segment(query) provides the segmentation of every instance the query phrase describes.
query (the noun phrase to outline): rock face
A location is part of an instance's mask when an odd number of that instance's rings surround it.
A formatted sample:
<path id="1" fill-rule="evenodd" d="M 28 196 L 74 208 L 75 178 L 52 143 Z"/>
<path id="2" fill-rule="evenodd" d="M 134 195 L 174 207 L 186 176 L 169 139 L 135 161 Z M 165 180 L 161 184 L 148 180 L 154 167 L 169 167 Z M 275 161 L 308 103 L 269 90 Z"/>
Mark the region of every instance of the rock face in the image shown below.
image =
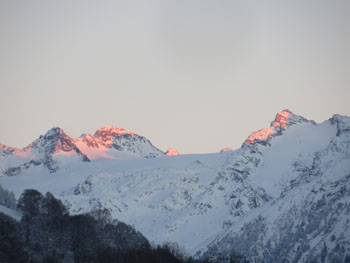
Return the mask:
<path id="1" fill-rule="evenodd" d="M 59 162 L 54 158 L 60 156 L 68 156 L 72 157 L 75 156 L 79 157 L 83 161 L 90 161 L 86 155 L 79 150 L 75 144 L 73 139 L 66 134 L 62 129 L 57 127 L 50 130 L 43 136 L 41 136 L 29 146 L 25 149 L 28 151 L 37 156 L 40 156 L 39 159 L 44 166 L 48 168 L 51 173 L 55 172 L 59 167 Z"/>
<path id="2" fill-rule="evenodd" d="M 179 155 L 181 153 L 177 152 L 179 151 L 173 148 L 169 148 L 167 152 L 165 154 L 169 156 Z"/>
<path id="3" fill-rule="evenodd" d="M 26 156 L 27 158 L 32 159 L 26 164 L 32 164 L 37 165 L 41 164 L 44 166 L 52 173 L 56 172 L 61 162 L 62 157 L 77 158 L 82 161 L 88 162 L 90 161 L 86 155 L 81 152 L 75 144 L 73 139 L 66 134 L 61 128 L 55 127 L 50 130 L 44 135 L 40 136 L 40 137 L 28 146 L 21 150 L 22 156 Z M 24 164 L 24 168 L 28 169 L 30 166 Z"/>
<path id="4" fill-rule="evenodd" d="M 76 153 L 82 155 L 84 154 L 76 147 L 73 139 L 66 134 L 62 129 L 57 127 L 50 130 L 43 136 L 41 136 L 29 146 L 24 149 L 27 150 L 35 150 L 38 152 L 42 152 L 49 155 L 68 154 Z"/>
<path id="5" fill-rule="evenodd" d="M 5 146 L 7 145 L 0 144 L 0 150 L 6 151 L 9 152 L 14 152 L 18 150 L 17 148 L 11 147 Z"/>
<path id="6" fill-rule="evenodd" d="M 11 155 L 14 151 L 16 149 L 14 149 L 10 147 L 5 146 L 7 145 L 0 144 L 0 157 L 4 157 L 8 155 Z"/>
<path id="7" fill-rule="evenodd" d="M 276 114 L 275 120 L 272 122 L 269 128 L 263 129 L 257 131 L 252 133 L 245 141 L 246 144 L 251 144 L 257 141 L 265 141 L 269 139 L 271 137 L 276 135 L 281 134 L 281 132 L 292 125 L 299 123 L 308 122 L 314 123 L 313 121 L 309 121 L 302 117 L 294 114 L 289 110 L 286 109 Z"/>
<path id="8" fill-rule="evenodd" d="M 164 152 L 160 151 L 160 150 L 153 146 L 149 140 L 142 136 L 128 134 L 124 134 L 119 136 L 114 137 L 112 147 L 116 150 L 121 152 L 126 153 L 134 154 L 143 158 L 154 158 L 162 156 L 164 156 Z"/>
<path id="9" fill-rule="evenodd" d="M 97 141 L 100 146 L 105 146 L 103 147 L 109 148 L 112 146 L 114 137 L 119 137 L 126 134 L 130 135 L 130 137 L 134 137 L 138 136 L 134 133 L 130 131 L 126 130 L 122 128 L 111 126 L 105 126 L 105 127 L 98 129 L 95 133 L 93 137 Z"/>

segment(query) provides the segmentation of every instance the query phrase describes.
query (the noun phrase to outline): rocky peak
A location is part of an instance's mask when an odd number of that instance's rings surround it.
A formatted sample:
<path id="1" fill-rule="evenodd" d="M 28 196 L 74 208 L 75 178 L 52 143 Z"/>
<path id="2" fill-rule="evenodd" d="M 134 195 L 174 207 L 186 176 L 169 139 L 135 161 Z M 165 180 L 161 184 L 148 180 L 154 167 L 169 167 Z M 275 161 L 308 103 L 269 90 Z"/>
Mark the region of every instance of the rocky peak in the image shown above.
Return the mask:
<path id="1" fill-rule="evenodd" d="M 60 128 L 58 127 L 54 127 L 52 128 L 48 131 L 47 132 L 43 137 L 43 138 L 48 139 L 56 138 L 60 136 L 61 135 L 66 135 L 64 131 Z"/>
<path id="2" fill-rule="evenodd" d="M 282 127 L 285 128 L 287 128 L 293 125 L 301 123 L 307 123 L 316 124 L 316 122 L 312 120 L 309 120 L 301 116 L 294 114 L 291 111 L 286 121 L 286 127 Z M 277 118 L 278 113 L 276 116 L 276 120 Z"/>
<path id="3" fill-rule="evenodd" d="M 329 119 L 332 125 L 336 125 L 337 127 L 337 136 L 339 136 L 344 133 L 349 132 L 350 132 L 350 117 L 348 116 L 343 116 L 338 114 L 334 114 L 331 119 Z"/>
<path id="4" fill-rule="evenodd" d="M 69 136 L 59 127 L 54 127 L 48 131 L 45 135 L 42 135 L 30 145 L 23 149 L 23 152 L 28 154 L 28 157 L 31 157 L 36 162 L 40 164 L 41 163 L 52 173 L 56 172 L 59 168 L 59 164 L 54 158 L 55 155 L 77 155 L 81 157 L 82 161 L 90 161 L 87 156 L 80 151 L 75 144 L 75 141 Z"/>
<path id="5" fill-rule="evenodd" d="M 164 154 L 164 152 L 163 152 L 154 146 L 152 144 L 148 139 L 142 136 L 137 135 L 133 134 L 125 133 L 121 135 L 113 137 L 113 143 L 111 147 L 120 152 L 135 154 L 143 158 L 153 158 L 161 156 L 165 155 Z"/>
<path id="6" fill-rule="evenodd" d="M 94 137 L 95 138 L 99 140 L 102 145 L 108 148 L 113 144 L 113 138 L 119 136 L 126 134 L 128 134 L 132 136 L 133 137 L 137 135 L 131 131 L 123 129 L 123 128 L 111 126 L 106 126 L 104 127 L 99 129 L 95 132 Z"/>
<path id="7" fill-rule="evenodd" d="M 60 154 L 77 154 L 82 156 L 84 161 L 89 161 L 89 159 L 79 150 L 75 144 L 75 140 L 66 134 L 62 129 L 58 127 L 54 127 L 48 131 L 45 135 L 42 135 L 30 145 L 23 150 L 26 151 L 30 151 L 34 150 L 36 152 L 43 154 L 43 159 L 51 159 L 53 155 Z"/>
<path id="8" fill-rule="evenodd" d="M 165 154 L 155 147 L 144 137 L 138 135 L 133 132 L 119 127 L 110 126 L 106 126 L 97 130 L 94 135 L 86 134 L 81 135 L 79 138 L 74 140 L 74 142 L 78 149 L 83 153 L 91 160 L 102 158 L 110 158 L 114 159 L 134 157 L 138 156 L 144 158 L 151 158 L 163 155 Z"/>
<path id="9" fill-rule="evenodd" d="M 19 150 L 18 149 L 14 147 L 10 147 L 3 144 L 0 144 L 0 149 L 5 150 L 10 152 L 14 152 Z"/>
<path id="10" fill-rule="evenodd" d="M 269 128 L 259 130 L 252 133 L 249 136 L 245 141 L 245 144 L 252 144 L 257 141 L 264 141 L 268 139 L 277 133 L 281 133 L 281 131 L 286 129 L 290 126 L 296 124 L 305 122 L 309 122 L 315 124 L 315 122 L 314 121 L 310 121 L 306 119 L 301 116 L 293 114 L 290 110 L 286 109 L 282 111 L 277 113 L 275 119 L 271 123 Z"/>
<path id="11" fill-rule="evenodd" d="M 55 127 L 51 129 L 44 135 L 39 137 L 39 139 L 34 142 L 31 146 L 34 147 L 44 147 L 48 152 L 53 154 L 61 151 L 65 152 L 69 152 L 73 150 L 76 150 L 76 147 L 72 138 L 65 133 L 62 129 L 58 127 Z"/>
<path id="12" fill-rule="evenodd" d="M 165 154 L 169 156 L 179 155 L 180 154 L 179 151 L 173 148 L 169 148 L 168 151 L 167 150 Z"/>
<path id="13" fill-rule="evenodd" d="M 286 128 L 287 126 L 287 120 L 288 120 L 290 115 L 294 115 L 293 114 L 290 110 L 286 109 L 282 111 L 277 113 L 275 119 L 271 124 L 272 127 L 276 127 L 279 126 L 283 128 Z"/>

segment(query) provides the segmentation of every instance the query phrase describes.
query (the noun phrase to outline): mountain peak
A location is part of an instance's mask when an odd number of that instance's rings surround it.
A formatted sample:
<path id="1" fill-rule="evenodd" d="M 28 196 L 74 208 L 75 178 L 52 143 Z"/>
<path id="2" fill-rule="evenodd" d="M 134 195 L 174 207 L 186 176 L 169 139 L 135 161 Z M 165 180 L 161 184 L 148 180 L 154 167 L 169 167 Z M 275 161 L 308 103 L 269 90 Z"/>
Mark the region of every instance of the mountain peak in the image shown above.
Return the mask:
<path id="1" fill-rule="evenodd" d="M 127 133 L 133 136 L 135 136 L 135 133 L 131 131 L 127 130 L 123 128 L 109 125 L 106 126 L 99 129 L 95 132 L 95 136 L 98 136 L 102 134 L 102 133 L 113 134 L 116 136 L 119 136 Z"/>
<path id="2" fill-rule="evenodd" d="M 64 135 L 62 136 L 67 136 L 63 130 L 61 128 L 57 127 L 54 127 L 52 128 L 48 131 L 46 133 L 43 137 L 45 138 L 49 138 Z"/>
<path id="3" fill-rule="evenodd" d="M 169 156 L 179 155 L 180 154 L 179 151 L 173 148 L 169 148 L 167 152 L 165 154 Z"/>
<path id="4" fill-rule="evenodd" d="M 137 135 L 134 132 L 127 130 L 123 128 L 112 126 L 106 126 L 99 129 L 95 132 L 94 137 L 99 139 L 106 148 L 110 147 L 113 143 L 113 138 L 117 136 L 122 136 L 120 135 L 128 134 L 132 136 L 133 137 Z"/>
<path id="5" fill-rule="evenodd" d="M 339 136 L 344 133 L 349 133 L 350 131 L 350 117 L 348 116 L 344 116 L 337 114 L 336 114 L 332 116 L 333 117 L 329 119 L 331 123 L 332 124 L 337 126 L 337 136 Z"/>
<path id="6" fill-rule="evenodd" d="M 111 126 L 106 126 L 97 130 L 94 135 L 84 134 L 74 141 L 79 150 L 85 154 L 91 160 L 102 158 L 109 158 L 113 159 L 126 158 L 134 158 L 137 156 L 144 158 L 151 158 L 165 154 L 155 147 L 144 137 L 138 135 L 133 132 L 119 127 Z"/>
<path id="7" fill-rule="evenodd" d="M 18 149 L 14 147 L 10 147 L 0 143 L 0 149 L 7 150 L 13 152 L 17 150 L 18 150 Z"/>
<path id="8" fill-rule="evenodd" d="M 291 111 L 287 109 L 277 113 L 275 117 L 274 121 L 271 122 L 270 127 L 265 129 L 261 129 L 250 134 L 248 138 L 245 141 L 246 144 L 252 144 L 256 141 L 262 141 L 267 139 L 273 135 L 276 131 L 277 130 L 285 129 L 292 125 L 299 123 L 308 122 L 314 123 L 313 121 L 309 121 L 301 116 L 297 115 L 296 115 Z"/>
<path id="9" fill-rule="evenodd" d="M 276 127 L 281 126 L 279 127 L 286 128 L 287 126 L 287 120 L 288 120 L 290 115 L 294 115 L 293 114 L 290 110 L 286 109 L 282 111 L 277 113 L 275 119 L 271 124 L 271 127 Z"/>
<path id="10" fill-rule="evenodd" d="M 77 150 L 73 139 L 65 133 L 62 129 L 58 127 L 55 127 L 47 131 L 45 135 L 41 135 L 37 140 L 27 147 L 24 149 L 38 148 L 42 148 L 49 153 L 53 154 L 62 153 L 66 153 L 74 151 L 79 151 Z"/>
<path id="11" fill-rule="evenodd" d="M 226 147 L 220 150 L 221 153 L 225 152 L 232 151 L 232 149 L 228 147 Z"/>

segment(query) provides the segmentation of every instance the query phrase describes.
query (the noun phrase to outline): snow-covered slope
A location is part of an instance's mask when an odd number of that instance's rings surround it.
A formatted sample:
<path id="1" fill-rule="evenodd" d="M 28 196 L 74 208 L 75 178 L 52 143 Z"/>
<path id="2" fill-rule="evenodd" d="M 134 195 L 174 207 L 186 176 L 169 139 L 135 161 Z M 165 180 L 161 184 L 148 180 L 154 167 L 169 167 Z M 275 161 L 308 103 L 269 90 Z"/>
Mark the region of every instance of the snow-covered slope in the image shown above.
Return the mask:
<path id="1" fill-rule="evenodd" d="M 350 194 L 350 117 L 335 115 L 329 120 L 319 124 L 285 110 L 277 114 L 270 127 L 252 133 L 238 150 L 212 154 L 167 156 L 160 152 L 160 158 L 142 159 L 126 158 L 112 159 L 120 154 L 146 156 L 140 153 L 158 153 L 147 141 L 128 132 L 103 140 L 96 136 L 86 135 L 76 140 L 74 145 L 94 161 L 88 163 L 78 162 L 65 163 L 53 176 L 40 166 L 21 171 L 20 176 L 0 177 L 0 183 L 17 195 L 27 188 L 35 188 L 43 192 L 50 191 L 58 196 L 68 204 L 72 213 L 83 213 L 99 207 L 107 207 L 115 218 L 132 225 L 152 241 L 159 243 L 166 241 L 177 242 L 191 254 L 199 256 L 216 254 L 218 252 L 229 253 L 233 248 L 257 262 L 280 262 L 285 259 L 289 262 L 301 262 L 305 259 L 323 258 L 327 261 L 343 258 L 350 253 Z M 91 158 L 87 149 L 98 149 L 102 151 L 96 151 L 99 158 Z"/>
<path id="2" fill-rule="evenodd" d="M 201 245 L 201 252 L 205 255 L 214 255 L 218 253 L 228 253 L 233 249 L 246 255 L 254 262 L 281 262 L 283 258 L 287 262 L 310 262 L 314 259 L 318 262 L 343 262 L 345 256 L 350 253 L 350 124 L 350 118 L 336 115 L 329 120 L 320 125 L 306 126 L 302 125 L 286 131 L 285 136 L 271 140 L 271 147 L 262 151 L 264 159 L 260 169 L 249 177 L 251 184 L 263 187 L 272 199 L 264 204 L 240 217 L 231 227 L 217 235 L 213 240 L 209 240 Z M 281 148 L 287 147 L 289 158 L 281 155 Z"/>

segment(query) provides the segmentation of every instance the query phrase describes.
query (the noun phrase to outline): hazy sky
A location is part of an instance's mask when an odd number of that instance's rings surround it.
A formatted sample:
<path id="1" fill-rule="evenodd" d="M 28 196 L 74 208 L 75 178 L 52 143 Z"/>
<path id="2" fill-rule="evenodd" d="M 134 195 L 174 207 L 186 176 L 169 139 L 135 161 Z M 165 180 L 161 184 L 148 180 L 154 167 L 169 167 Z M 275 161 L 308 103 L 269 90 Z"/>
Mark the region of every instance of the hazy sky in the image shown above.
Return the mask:
<path id="1" fill-rule="evenodd" d="M 350 115 L 350 0 L 239 1 L 210 0 L 90 1 L 62 1 L 0 0 L 0 117 L 1 121 L 0 142 L 9 146 L 24 147 L 52 127 L 59 126 L 74 138 L 84 133 L 94 133 L 100 126 L 113 125 L 129 129 L 150 139 L 153 144 L 163 150 L 173 146 L 183 153 L 217 152 L 224 147 L 238 148 L 251 132 L 268 126 L 277 112 L 287 108 L 300 115 L 319 122 L 329 118 L 335 113 Z"/>

